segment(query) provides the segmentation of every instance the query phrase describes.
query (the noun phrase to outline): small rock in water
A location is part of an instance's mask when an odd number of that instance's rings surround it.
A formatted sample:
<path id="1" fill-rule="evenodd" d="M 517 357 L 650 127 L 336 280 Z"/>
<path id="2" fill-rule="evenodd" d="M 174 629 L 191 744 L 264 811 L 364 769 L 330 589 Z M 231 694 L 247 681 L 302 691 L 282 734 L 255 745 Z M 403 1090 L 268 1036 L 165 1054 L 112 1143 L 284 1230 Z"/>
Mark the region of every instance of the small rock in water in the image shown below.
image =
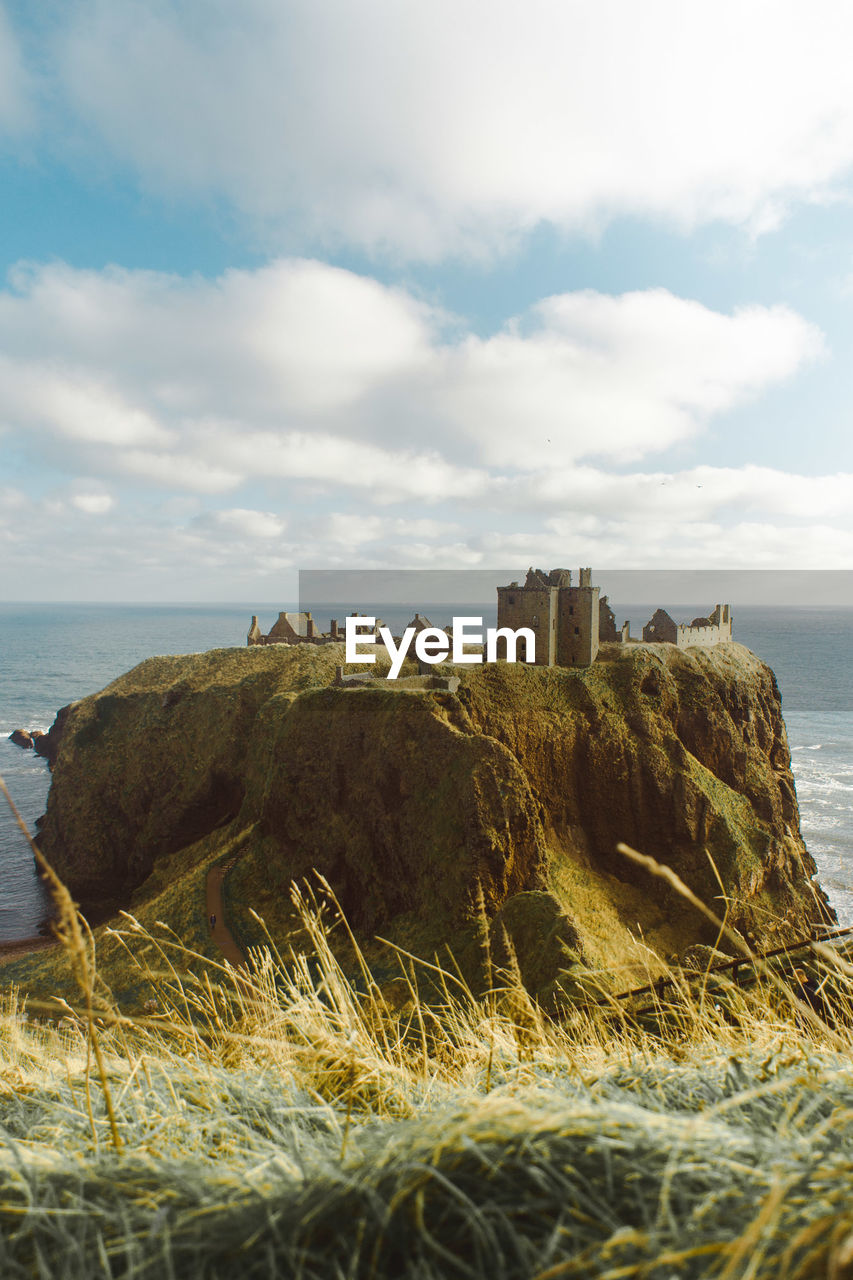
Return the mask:
<path id="1" fill-rule="evenodd" d="M 32 749 L 34 744 L 31 734 L 23 730 L 17 729 L 9 735 L 9 740 L 23 749 Z"/>

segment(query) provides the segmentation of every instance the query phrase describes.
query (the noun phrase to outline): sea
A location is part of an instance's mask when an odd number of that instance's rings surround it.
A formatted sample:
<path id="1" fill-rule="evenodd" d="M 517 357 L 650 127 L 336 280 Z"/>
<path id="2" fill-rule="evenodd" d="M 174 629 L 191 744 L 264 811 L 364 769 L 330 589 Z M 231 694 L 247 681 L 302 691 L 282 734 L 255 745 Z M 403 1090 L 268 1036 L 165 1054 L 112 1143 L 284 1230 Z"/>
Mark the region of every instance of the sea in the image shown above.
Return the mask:
<path id="1" fill-rule="evenodd" d="M 46 731 L 62 705 L 97 691 L 148 656 L 196 652 L 219 647 L 243 647 L 252 613 L 258 613 L 262 631 L 269 630 L 280 608 L 297 608 L 292 602 L 259 609 L 258 605 L 191 605 L 0 604 L 0 771 L 29 829 L 44 810 L 51 776 L 45 761 L 7 741 L 14 729 Z M 853 925 L 853 607 L 740 607 L 734 609 L 734 636 L 774 669 L 781 690 L 805 842 L 818 865 L 818 878 L 844 925 Z M 0 800 L 0 944 L 30 939 L 45 929 L 50 908 L 44 888 L 35 873 L 32 853 L 6 806 Z M 485 625 L 495 625 L 494 606 L 422 603 L 415 605 L 360 604 L 360 612 L 380 616 L 397 634 L 417 610 L 438 626 L 449 626 L 453 615 L 483 616 Z M 643 604 L 619 608 L 619 619 L 628 618 L 636 636 L 654 609 Z M 674 618 L 688 621 L 704 609 L 687 605 L 671 609 Z M 324 612 L 315 608 L 314 613 L 325 629 Z"/>

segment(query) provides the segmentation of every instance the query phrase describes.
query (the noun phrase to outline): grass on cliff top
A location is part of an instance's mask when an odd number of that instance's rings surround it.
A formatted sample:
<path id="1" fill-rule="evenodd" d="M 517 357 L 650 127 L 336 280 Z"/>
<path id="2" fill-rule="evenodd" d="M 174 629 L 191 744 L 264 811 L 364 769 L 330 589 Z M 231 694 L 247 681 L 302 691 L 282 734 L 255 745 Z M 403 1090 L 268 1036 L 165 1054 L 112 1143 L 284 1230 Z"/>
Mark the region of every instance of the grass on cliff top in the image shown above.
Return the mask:
<path id="1" fill-rule="evenodd" d="M 440 1008 L 420 1000 L 420 968 L 400 955 L 401 1001 L 391 1008 L 365 972 L 360 990 L 341 972 L 329 944 L 330 930 L 346 929 L 333 908 L 295 895 L 308 945 L 285 965 L 270 948 L 255 951 L 251 974 L 218 967 L 213 978 L 181 978 L 187 956 L 170 930 L 148 932 L 127 915 L 118 940 L 156 992 L 157 1008 L 141 1019 L 104 1016 L 96 1032 L 106 1068 L 101 1082 L 91 1067 L 85 1024 L 70 1015 L 59 1028 L 28 1021 L 13 994 L 0 1013 L 0 1271 L 4 1276 L 97 1277 L 386 1277 L 607 1278 L 711 1277 L 786 1280 L 853 1275 L 853 1215 L 848 1192 L 853 1143 L 853 1069 L 846 1021 L 833 1031 L 771 985 L 731 994 L 723 1011 L 700 974 L 692 987 L 680 982 L 677 1014 L 658 1006 L 634 1020 L 595 1004 L 549 1021 L 533 1006 L 511 970 L 495 974 L 493 991 L 477 1001 L 452 972 L 439 975 L 446 996 Z M 839 1006 L 845 1002 L 853 970 L 834 964 Z"/>

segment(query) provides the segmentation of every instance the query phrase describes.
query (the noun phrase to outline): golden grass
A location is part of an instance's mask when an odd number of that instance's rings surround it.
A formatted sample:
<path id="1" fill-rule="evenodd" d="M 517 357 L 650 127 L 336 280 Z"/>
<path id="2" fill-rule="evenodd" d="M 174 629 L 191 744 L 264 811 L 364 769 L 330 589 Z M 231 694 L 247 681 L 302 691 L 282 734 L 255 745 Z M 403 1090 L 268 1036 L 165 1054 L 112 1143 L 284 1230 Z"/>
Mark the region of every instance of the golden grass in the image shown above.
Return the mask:
<path id="1" fill-rule="evenodd" d="M 453 967 L 424 963 L 396 947 L 397 982 L 379 987 L 327 884 L 312 889 L 293 887 L 293 909 L 300 922 L 299 946 L 280 955 L 272 939 L 252 952 L 250 969 L 237 971 L 188 946 L 166 925 L 146 927 L 128 913 L 107 933 L 154 996 L 145 1016 L 129 1019 L 100 993 L 90 934 L 59 886 L 63 941 L 80 980 L 80 1001 L 58 1022 L 39 1022 L 19 991 L 8 992 L 0 1010 L 0 1271 L 3 1275 L 240 1277 L 513 1277 L 530 1279 L 714 1276 L 719 1280 L 848 1280 L 853 1272 L 853 1221 L 848 1192 L 853 1159 L 853 1068 L 849 1059 L 853 968 L 832 948 L 818 948 L 809 961 L 836 1016 L 830 1027 L 799 999 L 783 969 L 748 960 L 756 981 L 745 989 L 711 972 L 670 970 L 666 989 L 622 1003 L 592 990 L 549 1018 L 529 999 L 511 957 L 484 995 L 476 997 Z M 340 934 L 354 963 L 345 973 L 332 942 Z M 89 1087 L 94 1055 L 100 1089 Z"/>

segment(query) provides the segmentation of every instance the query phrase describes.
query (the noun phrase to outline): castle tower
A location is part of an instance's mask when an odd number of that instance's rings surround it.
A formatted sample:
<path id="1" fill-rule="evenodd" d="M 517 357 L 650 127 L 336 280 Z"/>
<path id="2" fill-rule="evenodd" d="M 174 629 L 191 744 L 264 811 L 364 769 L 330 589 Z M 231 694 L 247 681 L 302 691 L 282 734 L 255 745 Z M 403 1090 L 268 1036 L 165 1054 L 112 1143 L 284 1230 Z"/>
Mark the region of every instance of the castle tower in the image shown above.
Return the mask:
<path id="1" fill-rule="evenodd" d="M 600 642 L 600 588 L 592 585 L 592 568 L 580 568 L 577 587 L 560 587 L 557 618 L 557 642 L 556 663 L 562 666 L 587 666 L 593 663 L 598 653 Z"/>
<path id="2" fill-rule="evenodd" d="M 516 582 L 498 589 L 498 626 L 517 630 L 522 627 L 530 627 L 536 638 L 535 665 L 588 666 L 595 660 L 599 649 L 599 588 L 592 585 L 590 568 L 581 568 L 577 586 L 573 586 L 571 570 L 556 569 L 547 573 L 530 568 L 523 586 Z"/>
<path id="3" fill-rule="evenodd" d="M 531 629 L 535 637 L 535 665 L 554 665 L 556 658 L 556 622 L 558 588 L 550 584 L 548 577 L 542 571 L 531 568 L 528 572 L 524 585 L 515 582 L 506 587 L 498 587 L 498 628 L 508 628 L 515 631 L 523 627 Z"/>

